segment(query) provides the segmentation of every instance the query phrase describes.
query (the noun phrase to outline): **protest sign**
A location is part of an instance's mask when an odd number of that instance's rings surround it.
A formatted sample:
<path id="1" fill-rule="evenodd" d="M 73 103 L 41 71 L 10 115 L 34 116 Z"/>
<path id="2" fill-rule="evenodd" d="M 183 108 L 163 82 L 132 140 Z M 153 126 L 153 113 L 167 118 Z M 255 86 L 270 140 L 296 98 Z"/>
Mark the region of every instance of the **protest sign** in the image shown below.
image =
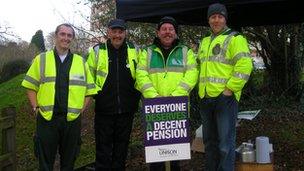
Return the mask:
<path id="1" fill-rule="evenodd" d="M 165 161 L 178 160 L 190 159 L 190 142 L 188 112 L 188 96 L 181 96 L 179 97 L 163 97 L 159 98 L 143 99 L 143 116 L 145 131 L 144 141 L 145 149 L 146 162 L 148 163 Z"/>

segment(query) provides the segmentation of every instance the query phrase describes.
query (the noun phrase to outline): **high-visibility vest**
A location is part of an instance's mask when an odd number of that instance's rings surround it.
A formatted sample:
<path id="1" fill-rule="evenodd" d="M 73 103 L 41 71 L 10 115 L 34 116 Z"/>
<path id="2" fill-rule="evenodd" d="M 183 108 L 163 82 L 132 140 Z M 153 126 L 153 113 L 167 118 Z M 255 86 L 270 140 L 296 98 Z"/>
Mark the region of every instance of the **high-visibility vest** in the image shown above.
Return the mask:
<path id="1" fill-rule="evenodd" d="M 159 49 L 156 45 L 152 45 L 143 50 L 140 56 L 139 60 L 139 64 L 137 68 L 136 75 L 136 81 L 137 89 L 141 91 L 141 92 L 145 98 L 153 98 L 157 96 L 188 96 L 190 92 L 196 84 L 198 75 L 197 64 L 194 55 L 193 51 L 186 46 L 179 43 L 170 53 L 167 58 L 166 63 L 162 53 L 160 47 Z"/>
<path id="2" fill-rule="evenodd" d="M 241 92 L 245 84 L 248 80 L 253 67 L 252 63 L 252 59 L 249 50 L 247 40 L 241 35 L 240 35 L 228 28 L 220 34 L 215 37 L 213 35 L 206 37 L 201 41 L 199 50 L 198 55 L 200 62 L 199 94 L 200 98 L 204 98 L 205 96 L 212 97 L 216 97 L 221 94 L 224 90 L 226 88 L 230 89 L 234 94 L 237 100 L 240 100 Z"/>
<path id="3" fill-rule="evenodd" d="M 108 72 L 109 63 L 108 58 L 109 60 L 108 53 L 108 47 L 107 43 L 103 43 L 97 45 L 92 48 L 90 48 L 88 57 L 87 61 L 94 79 L 97 86 L 102 89 L 103 86 L 105 82 L 109 71 Z M 126 61 L 131 73 L 132 78 L 135 79 L 136 66 L 138 62 L 138 51 L 139 51 L 133 44 L 129 43 L 127 43 L 127 61 Z"/>
<path id="4" fill-rule="evenodd" d="M 37 92 L 37 102 L 39 107 L 39 111 L 44 118 L 48 121 L 52 119 L 55 99 L 56 66 L 55 56 L 53 50 L 42 53 L 35 58 L 22 83 L 23 87 L 33 90 Z M 76 119 L 80 114 L 82 107 L 83 109 L 85 96 L 93 95 L 97 93 L 97 90 L 85 59 L 78 55 L 74 54 L 69 74 L 69 84 L 67 116 L 67 121 L 72 121 Z"/>

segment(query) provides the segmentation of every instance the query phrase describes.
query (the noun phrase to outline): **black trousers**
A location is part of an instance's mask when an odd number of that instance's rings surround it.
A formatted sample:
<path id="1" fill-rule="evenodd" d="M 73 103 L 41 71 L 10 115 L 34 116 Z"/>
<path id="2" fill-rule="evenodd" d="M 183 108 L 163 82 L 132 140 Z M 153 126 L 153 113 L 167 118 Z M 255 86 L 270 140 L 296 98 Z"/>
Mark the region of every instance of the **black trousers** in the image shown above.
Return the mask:
<path id="1" fill-rule="evenodd" d="M 102 170 L 102 171 L 107 170 L 125 170 L 125 163 L 127 155 L 130 136 L 134 115 L 134 113 L 127 113 L 119 114 L 105 115 L 101 113 L 96 113 L 95 118 L 95 130 L 96 152 L 96 157 L 95 168 L 97 171 Z"/>
<path id="2" fill-rule="evenodd" d="M 166 167 L 165 169 L 165 162 L 158 162 L 156 163 L 151 163 L 149 167 L 150 169 L 150 171 L 165 171 Z M 180 164 L 179 166 L 180 162 L 178 161 L 170 161 L 170 170 L 173 171 L 180 171 Z"/>
<path id="3" fill-rule="evenodd" d="M 45 120 L 39 113 L 37 116 L 37 121 L 36 134 L 34 138 L 34 146 L 35 154 L 39 161 L 39 171 L 53 171 L 53 167 L 55 159 L 57 152 L 57 148 L 60 156 L 60 171 L 72 171 L 73 169 L 75 160 L 79 153 L 80 149 L 81 141 L 80 137 L 81 127 L 81 118 L 79 117 L 73 121 L 67 121 L 66 115 L 59 116 L 55 116 L 49 121 Z"/>

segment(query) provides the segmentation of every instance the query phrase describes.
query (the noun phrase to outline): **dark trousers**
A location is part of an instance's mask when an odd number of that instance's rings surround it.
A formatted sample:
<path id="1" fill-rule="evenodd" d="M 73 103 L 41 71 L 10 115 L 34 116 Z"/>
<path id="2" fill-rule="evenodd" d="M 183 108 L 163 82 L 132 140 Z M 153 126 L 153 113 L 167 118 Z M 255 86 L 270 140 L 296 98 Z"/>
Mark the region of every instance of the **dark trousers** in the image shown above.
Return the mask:
<path id="1" fill-rule="evenodd" d="M 34 138 L 34 146 L 35 154 L 38 158 L 39 162 L 39 171 L 53 171 L 53 167 L 55 159 L 57 152 L 57 148 L 60 156 L 60 171 L 72 171 L 73 169 L 76 158 L 79 153 L 81 141 L 80 139 L 81 125 L 81 119 L 79 116 L 76 120 L 67 122 L 66 115 L 60 116 L 55 116 L 49 121 L 45 120 L 39 113 L 37 116 L 37 121 L 36 134 Z"/>
<path id="2" fill-rule="evenodd" d="M 235 127 L 237 116 L 238 107 L 238 103 L 234 96 L 225 96 L 221 94 L 217 97 L 213 98 L 206 98 L 202 99 L 201 104 L 201 114 L 203 123 L 203 140 L 205 147 L 206 162 L 205 167 L 206 170 L 215 171 L 234 171 L 235 155 L 235 147 L 236 131 Z"/>
<path id="3" fill-rule="evenodd" d="M 97 171 L 102 170 L 125 170 L 125 163 L 127 155 L 130 136 L 134 115 L 133 113 L 128 113 L 108 115 L 104 115 L 100 113 L 96 113 L 95 118 L 95 130 L 96 152 L 96 157 L 95 168 Z"/>
<path id="4" fill-rule="evenodd" d="M 151 163 L 150 166 L 150 171 L 165 171 L 165 162 L 159 162 L 155 163 Z M 179 163 L 181 162 L 177 161 L 170 161 L 170 170 L 173 171 L 180 171 L 180 167 Z"/>

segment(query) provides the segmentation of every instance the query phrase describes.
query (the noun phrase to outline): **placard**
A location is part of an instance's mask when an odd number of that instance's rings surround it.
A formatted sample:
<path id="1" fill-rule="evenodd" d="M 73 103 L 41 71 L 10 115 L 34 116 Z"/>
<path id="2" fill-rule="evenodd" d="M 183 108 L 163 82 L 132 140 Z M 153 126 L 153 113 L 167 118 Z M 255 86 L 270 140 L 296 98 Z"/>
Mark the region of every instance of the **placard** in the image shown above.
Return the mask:
<path id="1" fill-rule="evenodd" d="M 144 138 L 145 152 L 146 162 L 148 163 L 166 161 L 191 159 L 190 146 L 190 136 L 188 114 L 188 96 L 180 96 L 178 97 L 165 97 L 157 98 L 143 99 L 143 105 L 142 110 L 144 123 L 145 133 Z"/>

